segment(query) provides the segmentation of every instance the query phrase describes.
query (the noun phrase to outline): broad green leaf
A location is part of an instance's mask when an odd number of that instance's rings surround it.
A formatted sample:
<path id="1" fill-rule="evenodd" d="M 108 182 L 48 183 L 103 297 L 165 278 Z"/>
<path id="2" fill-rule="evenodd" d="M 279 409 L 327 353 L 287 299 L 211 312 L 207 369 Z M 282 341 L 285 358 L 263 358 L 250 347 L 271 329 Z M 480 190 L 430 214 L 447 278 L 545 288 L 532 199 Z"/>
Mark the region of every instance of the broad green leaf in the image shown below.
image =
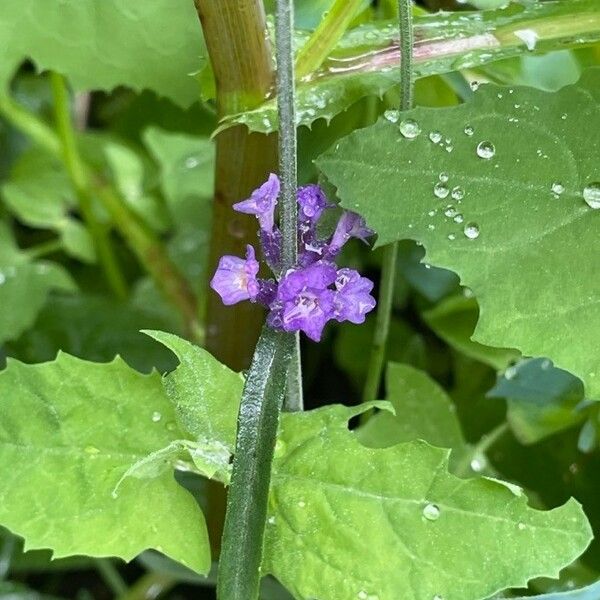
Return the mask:
<path id="1" fill-rule="evenodd" d="M 56 232 L 61 237 L 64 249 L 68 254 L 85 262 L 95 262 L 95 253 L 91 237 L 81 222 L 71 216 L 71 212 L 76 208 L 77 202 L 67 174 L 60 162 L 43 150 L 32 148 L 23 153 L 13 167 L 7 182 L 0 189 L 5 206 L 23 223 L 34 228 L 48 229 Z"/>
<path id="2" fill-rule="evenodd" d="M 383 410 L 370 418 L 364 426 L 357 430 L 358 439 L 368 447 L 377 448 L 389 447 L 399 443 L 420 439 L 439 447 L 457 449 L 464 448 L 465 443 L 453 404 L 443 389 L 423 372 L 408 365 L 388 363 L 386 378 L 387 399 L 393 406 L 395 413 Z"/>
<path id="3" fill-rule="evenodd" d="M 14 339 L 31 326 L 46 300 L 48 294 L 52 289 L 70 291 L 74 291 L 76 287 L 70 276 L 62 266 L 48 261 L 31 261 L 25 252 L 18 250 L 8 226 L 0 221 L 0 343 Z"/>
<path id="4" fill-rule="evenodd" d="M 514 350 L 486 346 L 472 340 L 471 338 L 476 326 L 479 314 L 477 302 L 474 298 L 462 296 L 452 296 L 441 302 L 433 308 L 425 312 L 423 316 L 428 325 L 443 339 L 451 346 L 469 357 L 489 365 L 496 370 L 503 369 L 512 361 L 519 357 L 519 353 Z"/>
<path id="5" fill-rule="evenodd" d="M 283 414 L 273 471 L 270 512 L 266 533 L 264 571 L 274 574 L 298 598 L 328 600 L 377 599 L 381 600 L 451 598 L 479 600 L 505 588 L 523 586 L 533 577 L 544 575 L 557 576 L 560 569 L 576 558 L 588 545 L 592 532 L 578 504 L 573 500 L 547 513 L 529 508 L 521 490 L 490 479 L 458 479 L 447 472 L 449 451 L 434 448 L 421 441 L 403 443 L 387 449 L 365 448 L 348 428 L 348 420 L 362 410 L 337 406 L 299 414 Z"/>
<path id="6" fill-rule="evenodd" d="M 596 0 L 559 0 L 537 3 L 527 7 L 514 3 L 498 9 L 481 12 L 458 12 L 419 16 L 414 19 L 416 43 L 414 71 L 417 78 L 480 66 L 498 60 L 521 55 L 528 52 L 529 39 L 535 38 L 535 49 L 541 51 L 600 41 L 600 10 Z M 382 22 L 362 26 L 347 32 L 322 68 L 297 84 L 297 123 L 309 126 L 317 119 L 330 120 L 361 98 L 374 95 L 381 96 L 400 81 L 397 33 L 396 22 Z M 246 124 L 251 130 L 268 133 L 278 128 L 276 99 L 269 99 L 252 111 L 230 116 L 223 120 L 221 129 L 236 123 Z M 531 32 L 525 39 L 522 31 Z"/>
<path id="7" fill-rule="evenodd" d="M 579 408 L 584 398 L 583 387 L 580 380 L 569 373 L 554 367 L 549 359 L 529 359 L 510 367 L 487 394 L 490 398 L 506 398 L 508 403 L 507 418 L 515 435 L 522 443 L 529 444 L 534 443 L 548 436 L 585 421 L 587 411 Z"/>
<path id="8" fill-rule="evenodd" d="M 175 413 L 156 373 L 148 376 L 135 372 L 119 358 L 108 364 L 89 363 L 62 353 L 54 362 L 30 366 L 9 359 L 8 366 L 0 375 L 0 401 L 3 418 L 0 427 L 0 473 L 3 483 L 0 506 L 0 523 L 25 539 L 25 549 L 51 548 L 56 558 L 73 555 L 114 556 L 130 560 L 145 549 L 154 548 L 200 572 L 207 572 L 210 567 L 210 553 L 203 515 L 191 495 L 176 483 L 172 471 L 150 479 L 126 479 L 113 496 L 116 484 L 131 464 L 183 437 L 175 422 Z"/>
<path id="9" fill-rule="evenodd" d="M 205 350 L 175 335 L 157 331 L 145 331 L 148 335 L 162 343 L 176 355 L 180 362 L 179 367 L 167 375 L 164 380 L 164 386 L 176 409 L 177 420 L 182 428 L 194 436 L 195 440 L 205 439 L 219 442 L 228 447 L 233 453 L 237 423 L 237 414 L 243 386 L 243 378 L 218 361 Z"/>
<path id="10" fill-rule="evenodd" d="M 596 350 L 600 329 L 600 280 L 593 251 L 600 233 L 600 210 L 595 210 L 590 187 L 600 181 L 599 140 L 588 132 L 600 129 L 600 69 L 589 69 L 578 84 L 551 94 L 527 88 L 507 88 L 483 85 L 468 104 L 446 109 L 414 109 L 398 124 L 383 119 L 373 126 L 351 134 L 317 162 L 319 167 L 337 189 L 344 206 L 362 213 L 379 235 L 379 245 L 407 237 L 425 245 L 427 262 L 456 271 L 478 300 L 481 314 L 472 339 L 484 345 L 519 349 L 524 355 L 548 357 L 583 380 L 590 400 L 600 398 L 600 355 Z M 443 137 L 441 145 L 431 140 L 429 133 L 439 131 Z M 583 200 L 585 188 L 589 203 Z"/>
<path id="11" fill-rule="evenodd" d="M 77 90 L 99 89 L 109 91 L 118 86 L 128 86 L 137 91 L 149 89 L 184 106 L 188 106 L 198 99 L 198 87 L 190 74 L 198 70 L 204 51 L 201 28 L 193 3 L 186 0 L 150 0 L 140 3 L 132 3 L 126 0 L 46 0 L 3 0 L 0 10 L 0 38 L 4 41 L 0 50 L 0 86 L 6 88 L 16 68 L 26 59 L 31 59 L 40 70 L 51 69 L 65 74 Z"/>

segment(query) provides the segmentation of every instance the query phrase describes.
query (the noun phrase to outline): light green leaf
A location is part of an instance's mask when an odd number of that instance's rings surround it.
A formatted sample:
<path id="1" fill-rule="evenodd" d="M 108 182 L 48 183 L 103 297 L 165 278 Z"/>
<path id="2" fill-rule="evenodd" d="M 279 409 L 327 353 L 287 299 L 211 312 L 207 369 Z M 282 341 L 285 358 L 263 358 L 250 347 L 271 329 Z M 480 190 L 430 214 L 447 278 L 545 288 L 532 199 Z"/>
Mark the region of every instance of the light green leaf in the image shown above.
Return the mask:
<path id="1" fill-rule="evenodd" d="M 157 128 L 148 128 L 144 134 L 144 142 L 159 165 L 161 174 L 161 187 L 174 220 L 178 225 L 197 224 L 206 229 L 210 224 L 211 207 L 210 203 L 213 193 L 215 150 L 214 143 L 208 138 L 164 131 Z"/>
<path id="2" fill-rule="evenodd" d="M 204 51 L 201 28 L 193 3 L 186 0 L 150 0 L 138 3 L 127 0 L 44 0 L 3 0 L 0 10 L 0 38 L 3 42 L 0 52 L 0 86 L 6 88 L 16 68 L 26 59 L 32 59 L 39 69 L 53 69 L 66 75 L 77 90 L 99 89 L 109 91 L 118 86 L 125 85 L 137 91 L 149 89 L 185 107 L 198 100 L 199 92 L 196 81 L 189 75 L 199 69 Z"/>
<path id="3" fill-rule="evenodd" d="M 48 261 L 41 261 L 32 262 L 25 252 L 20 251 L 15 244 L 10 231 L 4 222 L 0 223 L 0 343 L 17 337 L 33 324 L 36 316 L 44 304 L 51 289 L 70 291 L 74 291 L 76 287 L 69 274 L 62 266 Z"/>
<path id="4" fill-rule="evenodd" d="M 13 167 L 8 180 L 2 187 L 1 191 L 4 203 L 12 214 L 23 223 L 34 228 L 48 229 L 56 232 L 62 239 L 64 249 L 68 254 L 85 262 L 95 262 L 95 252 L 91 237 L 81 222 L 71 216 L 71 211 L 78 205 L 66 171 L 58 160 L 44 151 L 37 148 L 33 148 L 23 153 Z"/>
<path id="5" fill-rule="evenodd" d="M 448 451 L 437 449 L 419 440 L 384 449 L 365 448 L 348 428 L 348 420 L 362 410 L 337 406 L 304 413 L 283 415 L 273 471 L 269 521 L 266 529 L 264 572 L 272 573 L 298 598 L 328 600 L 384 599 L 431 600 L 435 597 L 479 600 L 507 587 L 524 586 L 533 576 L 557 576 L 560 569 L 581 554 L 591 540 L 591 530 L 579 505 L 573 500 L 552 511 L 543 512 L 528 508 L 526 498 L 519 490 L 490 479 L 459 479 L 447 473 Z"/>
<path id="6" fill-rule="evenodd" d="M 501 370 L 519 357 L 519 353 L 514 350 L 485 346 L 471 339 L 476 326 L 479 314 L 479 309 L 475 298 L 457 295 L 447 298 L 423 314 L 425 321 L 438 335 L 452 347 L 469 357 L 489 365 L 496 370 Z"/>
<path id="7" fill-rule="evenodd" d="M 164 380 L 165 389 L 176 408 L 177 419 L 183 429 L 193 435 L 196 440 L 210 440 L 223 444 L 233 452 L 237 423 L 237 414 L 243 386 L 243 378 L 218 361 L 205 350 L 172 334 L 156 331 L 145 331 L 149 336 L 157 340 L 173 351 L 180 361 L 179 367 L 167 375 Z"/>
<path id="8" fill-rule="evenodd" d="M 414 17 L 416 43 L 415 49 L 414 73 L 417 78 L 480 66 L 494 61 L 522 55 L 528 52 L 528 44 L 519 32 L 528 31 L 535 35 L 536 51 L 551 50 L 600 40 L 600 12 L 596 0 L 560 0 L 540 3 L 527 7 L 513 3 L 498 9 L 481 12 L 446 12 Z M 397 22 L 380 22 L 365 25 L 347 32 L 323 66 L 297 85 L 296 101 L 298 124 L 309 126 L 317 119 L 330 120 L 360 99 L 372 95 L 381 96 L 400 81 L 397 33 Z M 236 124 L 244 124 L 254 131 L 269 133 L 278 129 L 276 98 L 271 98 L 251 111 L 226 117 L 222 122 L 221 129 Z"/>
<path id="9" fill-rule="evenodd" d="M 387 411 L 380 412 L 370 418 L 357 432 L 358 439 L 368 447 L 377 448 L 389 447 L 399 443 L 420 439 L 439 447 L 457 449 L 464 449 L 465 443 L 455 411 L 455 407 L 443 389 L 424 372 L 407 365 L 388 363 L 386 378 L 387 400 L 394 406 L 395 414 Z"/>
<path id="10" fill-rule="evenodd" d="M 26 540 L 26 549 L 51 548 L 56 558 L 73 555 L 114 556 L 130 560 L 145 549 L 153 548 L 200 572 L 209 572 L 210 550 L 203 516 L 192 496 L 176 483 L 172 471 L 155 478 L 123 481 L 116 495 L 112 493 L 118 481 L 131 465 L 183 436 L 175 422 L 174 410 L 162 387 L 158 373 L 146 376 L 133 371 L 119 358 L 108 364 L 89 363 L 61 353 L 54 362 L 30 366 L 9 359 L 8 367 L 0 375 L 0 401 L 3 418 L 0 427 L 0 473 L 3 483 L 0 501 L 0 522 Z"/>
<path id="11" fill-rule="evenodd" d="M 526 88 L 481 87 L 470 103 L 446 109 L 415 109 L 399 124 L 383 119 L 373 126 L 353 133 L 317 162 L 320 168 L 336 187 L 345 207 L 361 212 L 379 235 L 379 244 L 410 237 L 426 246 L 426 261 L 459 273 L 462 283 L 472 289 L 482 311 L 472 339 L 484 345 L 517 349 L 528 356 L 546 356 L 584 380 L 589 398 L 600 398 L 600 355 L 596 349 L 600 328 L 600 280 L 593 251 L 600 234 L 600 212 L 584 201 L 583 189 L 600 180 L 599 140 L 588 132 L 600 129 L 600 68 L 587 71 L 579 83 L 552 94 Z M 444 139 L 442 145 L 430 141 L 429 132 L 440 131 Z M 414 124 L 406 119 L 415 121 L 422 133 L 413 138 Z"/>

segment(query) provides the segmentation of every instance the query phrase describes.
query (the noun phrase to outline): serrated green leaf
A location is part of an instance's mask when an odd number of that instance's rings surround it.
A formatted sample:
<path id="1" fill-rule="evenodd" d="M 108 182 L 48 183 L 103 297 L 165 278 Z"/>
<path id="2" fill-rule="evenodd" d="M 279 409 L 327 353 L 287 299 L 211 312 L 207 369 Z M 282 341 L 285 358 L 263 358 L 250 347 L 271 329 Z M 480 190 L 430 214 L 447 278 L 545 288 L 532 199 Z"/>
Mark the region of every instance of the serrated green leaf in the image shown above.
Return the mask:
<path id="1" fill-rule="evenodd" d="M 536 50 L 540 51 L 600 40 L 600 13 L 596 0 L 561 0 L 534 4 L 526 8 L 522 5 L 505 3 L 505 7 L 482 12 L 448 12 L 415 17 L 414 24 L 416 38 L 414 68 L 416 78 L 480 66 L 498 60 L 521 55 L 529 51 L 526 42 L 514 32 L 531 31 L 536 37 Z M 396 22 L 380 22 L 359 27 L 347 33 L 320 70 L 298 83 L 296 94 L 297 124 L 309 126 L 318 118 L 328 121 L 360 99 L 370 95 L 381 96 L 400 81 Z M 278 129 L 276 99 L 270 99 L 251 111 L 226 117 L 222 122 L 220 129 L 236 124 L 244 124 L 254 131 L 269 133 Z"/>
<path id="2" fill-rule="evenodd" d="M 469 357 L 489 365 L 496 370 L 501 370 L 519 357 L 518 351 L 509 349 L 497 348 L 486 346 L 471 340 L 472 335 L 475 329 L 479 314 L 479 310 L 476 299 L 459 295 L 447 298 L 423 314 L 425 321 L 435 332 L 451 346 Z"/>
<path id="3" fill-rule="evenodd" d="M 600 180 L 600 140 L 588 133 L 600 127 L 600 69 L 589 69 L 578 84 L 552 94 L 525 88 L 482 87 L 468 104 L 446 109 L 415 109 L 404 117 L 417 121 L 422 133 L 412 140 L 401 134 L 399 125 L 384 120 L 348 136 L 332 151 L 320 158 L 317 164 L 336 187 L 345 207 L 361 212 L 379 235 L 379 244 L 405 238 L 415 239 L 427 248 L 427 262 L 456 271 L 477 298 L 482 312 L 472 339 L 486 345 L 518 348 L 524 355 L 547 357 L 584 380 L 589 398 L 600 398 L 600 355 L 596 350 L 600 329 L 600 281 L 593 253 L 600 231 L 600 211 L 594 210 L 583 200 L 583 188 Z M 494 144 L 494 155 L 488 159 L 478 156 L 477 147 L 484 141 Z M 428 134 L 438 130 L 451 142 L 440 145 L 431 141 Z M 448 204 L 461 215 L 462 223 L 446 215 Z"/>
<path id="4" fill-rule="evenodd" d="M 74 291 L 76 287 L 70 276 L 62 266 L 48 261 L 40 261 L 32 262 L 27 255 L 16 247 L 10 231 L 4 222 L 0 222 L 0 308 L 0 343 L 14 339 L 33 324 L 36 316 L 44 304 L 51 289 L 70 291 Z"/>
<path id="5" fill-rule="evenodd" d="M 272 573 L 300 599 L 353 600 L 360 598 L 431 600 L 435 597 L 479 600 L 505 588 L 525 585 L 530 578 L 542 575 L 557 576 L 560 569 L 580 554 L 591 540 L 591 530 L 578 504 L 574 500 L 548 513 L 530 509 L 523 493 L 490 479 L 461 480 L 447 473 L 448 453 L 418 440 L 385 449 L 366 449 L 348 429 L 348 419 L 362 409 L 329 407 L 307 413 L 283 416 L 273 472 L 270 517 L 266 533 L 264 571 Z"/>
<path id="6" fill-rule="evenodd" d="M 386 375 L 386 398 L 393 406 L 395 414 L 385 411 L 379 412 L 368 420 L 356 433 L 362 444 L 374 448 L 385 448 L 403 442 L 421 439 L 435 446 L 446 448 L 459 449 L 466 445 L 463 437 L 453 404 L 443 389 L 423 372 L 408 365 L 388 363 Z"/>
<path id="7" fill-rule="evenodd" d="M 177 419 L 181 427 L 196 439 L 206 439 L 219 442 L 226 446 L 233 452 L 237 423 L 237 414 L 243 386 L 243 378 L 226 367 L 205 350 L 175 335 L 158 331 L 145 331 L 149 336 L 162 343 L 174 353 L 180 361 L 180 366 L 164 377 L 164 386 L 176 409 Z"/>
<path id="8" fill-rule="evenodd" d="M 118 86 L 125 85 L 137 91 L 149 89 L 185 107 L 197 100 L 199 95 L 197 85 L 190 74 L 198 70 L 204 51 L 201 28 L 193 3 L 186 0 L 151 0 L 141 3 L 132 3 L 127 0 L 104 0 L 99 3 L 94 0 L 47 0 L 41 3 L 35 0 L 5 0 L 0 7 L 0 38 L 4 41 L 0 50 L 0 87 L 6 88 L 15 69 L 26 59 L 32 59 L 39 69 L 52 69 L 66 75 L 77 90 L 101 89 L 109 91 Z"/>
<path id="9" fill-rule="evenodd" d="M 0 401 L 3 418 L 0 428 L 0 471 L 3 482 L 0 506 L 0 522 L 26 540 L 26 549 L 51 548 L 55 557 L 75 555 L 114 556 L 130 560 L 145 549 L 154 548 L 200 572 L 207 572 L 210 567 L 210 551 L 203 516 L 192 496 L 176 483 L 171 472 L 152 479 L 123 481 L 116 496 L 112 493 L 123 473 L 134 463 L 183 435 L 175 423 L 174 410 L 162 387 L 158 374 L 140 375 L 118 358 L 107 364 L 89 363 L 62 353 L 54 362 L 30 366 L 11 360 L 0 376 Z"/>

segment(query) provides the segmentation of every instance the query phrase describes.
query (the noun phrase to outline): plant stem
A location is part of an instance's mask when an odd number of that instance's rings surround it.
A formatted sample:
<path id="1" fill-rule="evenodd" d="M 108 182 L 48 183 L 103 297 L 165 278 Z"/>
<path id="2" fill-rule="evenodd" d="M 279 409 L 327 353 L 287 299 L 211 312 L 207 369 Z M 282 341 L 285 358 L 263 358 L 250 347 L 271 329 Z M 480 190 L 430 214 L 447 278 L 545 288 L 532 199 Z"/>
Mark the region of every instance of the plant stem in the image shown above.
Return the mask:
<path id="1" fill-rule="evenodd" d="M 127 585 L 110 559 L 101 558 L 97 558 L 93 560 L 96 568 L 104 581 L 116 597 L 121 596 L 126 593 L 128 588 Z"/>
<path id="2" fill-rule="evenodd" d="M 471 464 L 473 460 L 486 454 L 489 449 L 502 437 L 510 430 L 508 422 L 503 422 L 488 433 L 482 436 L 478 443 L 467 453 L 455 467 L 454 471 L 456 475 L 462 477 L 469 476 L 472 472 Z"/>
<path id="3" fill-rule="evenodd" d="M 296 62 L 296 72 L 298 79 L 305 77 L 320 67 L 323 62 L 345 32 L 363 0 L 336 0 L 308 40 L 299 51 Z"/>
<path id="4" fill-rule="evenodd" d="M 3 538 L 3 542 L 0 551 L 0 581 L 4 580 L 10 572 L 13 554 L 16 544 L 16 537 L 7 531 Z"/>
<path id="5" fill-rule="evenodd" d="M 281 181 L 281 208 L 280 217 L 283 243 L 282 252 L 282 274 L 297 263 L 298 245 L 297 231 L 298 227 L 297 200 L 297 138 L 295 112 L 295 83 L 293 49 L 293 5 L 291 0 L 279 0 L 277 4 L 276 21 L 276 43 L 277 69 L 276 86 L 278 106 L 279 128 L 279 170 Z M 299 411 L 303 409 L 302 371 L 299 332 L 295 336 L 293 357 L 290 364 L 285 405 L 286 411 Z"/>
<path id="6" fill-rule="evenodd" d="M 125 591 L 122 595 L 118 596 L 118 600 L 154 600 L 159 597 L 164 593 L 173 588 L 176 584 L 176 580 L 172 577 L 166 574 L 156 572 L 152 572 L 141 577 L 132 587 Z"/>
<path id="7" fill-rule="evenodd" d="M 106 278 L 109 285 L 118 298 L 123 299 L 127 297 L 127 286 L 112 248 L 107 230 L 96 218 L 93 209 L 86 169 L 78 150 L 70 112 L 69 97 L 65 81 L 62 75 L 52 72 L 50 76 L 54 100 L 54 109 L 56 124 L 61 145 L 61 150 L 66 169 L 77 196 L 80 210 L 91 236 Z"/>
<path id="8" fill-rule="evenodd" d="M 381 273 L 379 302 L 377 311 L 375 329 L 371 353 L 363 395 L 363 401 L 367 402 L 376 400 L 384 367 L 387 340 L 391 319 L 393 300 L 393 295 L 397 265 L 398 244 L 396 242 L 385 247 Z M 402 111 L 412 108 L 414 82 L 413 77 L 413 50 L 414 42 L 412 18 L 412 0 L 398 0 L 401 55 L 401 94 L 400 107 Z"/>
<path id="9" fill-rule="evenodd" d="M 265 14 L 262 0 L 195 0 L 217 86 L 217 117 L 253 108 L 272 93 L 273 67 Z M 246 245 L 256 242 L 256 223 L 253 218 L 235 213 L 232 209 L 233 204 L 249 196 L 252 190 L 265 181 L 269 173 L 276 169 L 276 137 L 249 133 L 245 126 L 236 126 L 216 136 L 216 157 L 215 188 L 209 262 L 208 268 L 211 274 L 223 254 L 244 256 Z M 264 317 L 263 311 L 257 304 L 242 303 L 226 308 L 214 291 L 207 289 L 206 320 L 206 347 L 214 356 L 234 370 L 248 369 Z M 208 523 L 215 528 L 211 533 L 212 540 L 220 540 L 219 519 L 211 518 Z"/>
<path id="10" fill-rule="evenodd" d="M 32 260 L 46 256 L 60 251 L 64 248 L 63 243 L 61 239 L 53 239 L 46 242 L 41 243 L 37 245 L 30 247 L 25 250 L 26 255 Z"/>
<path id="11" fill-rule="evenodd" d="M 217 595 L 220 600 L 256 600 L 258 596 L 263 542 L 273 455 L 281 407 L 285 393 L 286 379 L 292 352 L 293 335 L 276 331 L 265 324 L 259 340 L 243 391 L 238 419 L 238 429 L 222 544 L 222 549 L 218 575 Z"/>

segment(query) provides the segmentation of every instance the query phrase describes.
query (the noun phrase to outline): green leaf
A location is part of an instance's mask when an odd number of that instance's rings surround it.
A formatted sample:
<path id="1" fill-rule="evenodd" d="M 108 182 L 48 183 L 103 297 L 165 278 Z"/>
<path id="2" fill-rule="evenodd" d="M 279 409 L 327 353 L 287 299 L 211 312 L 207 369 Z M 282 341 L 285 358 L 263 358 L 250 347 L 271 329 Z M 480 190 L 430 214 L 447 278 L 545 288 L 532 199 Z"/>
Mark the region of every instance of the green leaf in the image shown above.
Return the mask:
<path id="1" fill-rule="evenodd" d="M 146 145 L 160 167 L 161 177 L 161 187 L 174 220 L 178 225 L 193 224 L 207 229 L 210 224 L 211 207 L 210 202 L 213 195 L 215 150 L 213 142 L 208 138 L 164 131 L 153 127 L 146 130 L 143 137 Z"/>
<path id="2" fill-rule="evenodd" d="M 374 448 L 385 448 L 399 443 L 420 439 L 439 447 L 457 449 L 463 448 L 465 443 L 455 411 L 455 407 L 443 389 L 424 372 L 407 365 L 388 363 L 386 378 L 387 399 L 393 406 L 395 413 L 382 411 L 373 416 L 357 432 L 358 438 L 364 445 Z"/>
<path id="3" fill-rule="evenodd" d="M 164 386 L 176 409 L 177 420 L 182 428 L 193 436 L 196 440 L 205 439 L 219 442 L 228 447 L 233 454 L 237 424 L 237 414 L 244 382 L 243 378 L 218 361 L 205 350 L 175 335 L 158 331 L 145 331 L 149 336 L 162 343 L 176 355 L 180 362 L 179 367 L 167 375 L 164 380 Z"/>
<path id="4" fill-rule="evenodd" d="M 503 376 L 487 394 L 490 398 L 505 398 L 508 402 L 507 418 L 516 437 L 524 444 L 531 444 L 584 421 L 586 417 L 586 411 L 578 409 L 584 397 L 582 382 L 564 370 L 555 368 L 548 359 L 529 359 L 508 368 Z"/>
<path id="5" fill-rule="evenodd" d="M 20 251 L 15 244 L 10 231 L 4 222 L 0 222 L 0 308 L 0 343 L 14 339 L 31 326 L 46 300 L 48 294 L 52 289 L 70 291 L 74 291 L 76 287 L 70 276 L 64 268 L 54 263 L 46 261 L 31 261 L 25 252 Z"/>
<path id="6" fill-rule="evenodd" d="M 91 263 L 95 262 L 95 253 L 91 237 L 81 222 L 72 217 L 71 213 L 77 204 L 76 198 L 67 174 L 60 162 L 46 152 L 37 148 L 32 148 L 21 155 L 11 171 L 9 179 L 1 188 L 4 203 L 12 214 L 23 223 L 31 227 L 54 230 L 62 239 L 64 249 L 68 254 L 85 262 Z"/>
<path id="7" fill-rule="evenodd" d="M 90 363 L 61 353 L 54 362 L 31 366 L 9 359 L 7 369 L 0 374 L 0 401 L 3 418 L 0 430 L 0 476 L 4 482 L 0 505 L 0 523 L 26 539 L 26 549 L 51 548 L 56 558 L 73 555 L 114 556 L 130 560 L 144 550 L 153 548 L 200 572 L 207 572 L 210 567 L 210 552 L 205 524 L 200 510 L 191 495 L 177 484 L 171 471 L 154 478 L 124 480 L 115 496 L 112 492 L 121 477 L 133 463 L 166 446 L 182 435 L 175 423 L 174 410 L 162 387 L 160 377 L 155 373 L 146 377 L 134 371 L 118 358 L 107 364 Z"/>
<path id="8" fill-rule="evenodd" d="M 379 244 L 410 237 L 425 245 L 427 262 L 458 272 L 463 284 L 472 289 L 482 311 L 472 339 L 484 345 L 517 349 L 528 356 L 546 356 L 584 380 L 589 398 L 600 398 L 600 355 L 596 349 L 600 328 L 600 286 L 594 254 L 588 250 L 595 247 L 600 231 L 600 213 L 584 202 L 583 189 L 600 180 L 597 139 L 588 134 L 600 127 L 600 68 L 587 71 L 579 83 L 552 94 L 525 88 L 506 88 L 484 85 L 467 104 L 446 109 L 416 109 L 407 114 L 401 125 L 383 119 L 371 127 L 355 132 L 317 161 L 320 168 L 336 187 L 345 207 L 361 212 L 379 235 Z M 428 133 L 438 131 L 451 142 L 432 143 Z M 481 144 L 494 146 L 493 156 L 482 158 Z M 422 132 L 412 139 L 413 125 L 414 120 Z"/>
<path id="9" fill-rule="evenodd" d="M 76 90 L 109 90 L 122 85 L 130 87 L 137 91 L 149 89 L 183 106 L 188 106 L 198 99 L 199 89 L 190 74 L 198 70 L 204 51 L 201 28 L 193 3 L 186 0 L 151 0 L 141 3 L 132 3 L 127 0 L 103 0 L 100 4 L 94 0 L 48 0 L 41 3 L 34 0 L 5 0 L 0 9 L 0 38 L 4 41 L 0 50 L 0 86 L 6 88 L 16 68 L 26 59 L 31 59 L 40 70 L 51 69 L 66 75 Z"/>
<path id="10" fill-rule="evenodd" d="M 431 600 L 435 597 L 479 600 L 507 587 L 524 586 L 530 578 L 544 575 L 557 576 L 560 569 L 576 558 L 588 546 L 592 533 L 580 506 L 573 500 L 547 513 L 531 509 L 520 489 L 489 479 L 459 479 L 447 473 L 448 451 L 434 448 L 419 440 L 384 449 L 365 448 L 348 428 L 348 420 L 363 410 L 335 406 L 300 414 L 283 414 L 273 471 L 269 519 L 266 532 L 263 571 L 274 574 L 296 597 L 344 600 L 366 599 L 393 600 L 400 598 Z"/>
<path id="11" fill-rule="evenodd" d="M 514 3 L 502 8 L 481 12 L 466 12 L 442 13 L 415 17 L 414 22 L 416 40 L 414 72 L 417 78 L 480 66 L 498 60 L 521 55 L 528 52 L 527 45 L 519 33 L 527 29 L 536 35 L 536 50 L 543 51 L 600 40 L 600 13 L 596 0 L 559 0 L 534 4 L 528 8 Z M 298 124 L 309 126 L 318 119 L 329 121 L 361 98 L 372 95 L 381 96 L 400 81 L 396 22 L 380 22 L 365 25 L 350 31 L 345 35 L 321 69 L 298 83 L 296 96 Z M 278 129 L 276 98 L 272 98 L 252 111 L 229 116 L 222 121 L 220 129 L 236 124 L 244 124 L 254 131 L 269 133 Z"/>
<path id="12" fill-rule="evenodd" d="M 501 370 L 519 357 L 519 353 L 514 350 L 486 346 L 471 340 L 479 315 L 478 303 L 474 298 L 457 295 L 450 297 L 441 302 L 433 308 L 423 314 L 425 321 L 438 335 L 452 347 L 469 357 L 484 363 L 497 370 Z"/>

